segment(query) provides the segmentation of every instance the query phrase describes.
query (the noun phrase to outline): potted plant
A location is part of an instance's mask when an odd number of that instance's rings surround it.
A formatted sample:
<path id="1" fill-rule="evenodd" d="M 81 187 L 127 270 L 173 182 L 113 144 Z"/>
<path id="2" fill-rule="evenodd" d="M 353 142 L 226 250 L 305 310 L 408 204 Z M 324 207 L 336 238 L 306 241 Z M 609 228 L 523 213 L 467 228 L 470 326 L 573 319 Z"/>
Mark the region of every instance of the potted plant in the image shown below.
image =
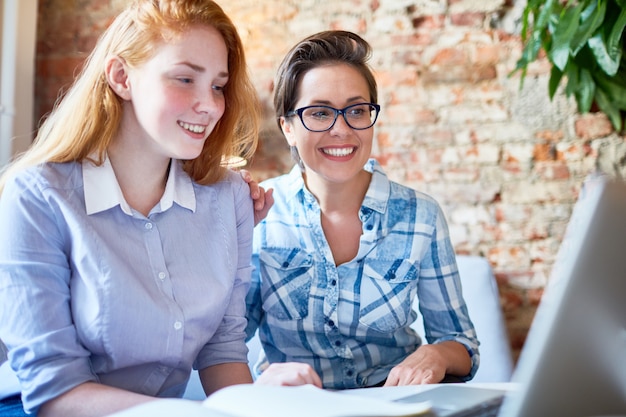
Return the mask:
<path id="1" fill-rule="evenodd" d="M 617 132 L 623 132 L 626 109 L 626 71 L 623 34 L 626 23 L 626 0 L 529 0 L 523 11 L 521 36 L 524 47 L 520 58 L 513 72 L 521 71 L 523 81 L 529 64 L 536 60 L 543 51 L 552 66 L 549 81 L 549 95 L 552 99 L 562 81 L 565 82 L 565 93 L 568 98 L 574 95 L 579 113 L 585 113 L 597 108 L 606 114 Z"/>

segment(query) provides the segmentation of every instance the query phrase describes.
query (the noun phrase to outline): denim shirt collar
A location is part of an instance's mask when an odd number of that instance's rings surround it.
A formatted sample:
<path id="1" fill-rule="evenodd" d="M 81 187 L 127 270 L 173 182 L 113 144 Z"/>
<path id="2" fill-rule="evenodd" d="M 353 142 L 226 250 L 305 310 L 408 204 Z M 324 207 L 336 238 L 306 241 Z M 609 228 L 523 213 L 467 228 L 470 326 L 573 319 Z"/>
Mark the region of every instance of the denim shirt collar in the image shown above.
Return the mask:
<path id="1" fill-rule="evenodd" d="M 391 188 L 389 179 L 378 162 L 373 158 L 368 160 L 363 169 L 373 174 L 372 178 L 364 199 L 361 212 L 365 209 L 373 210 L 382 213 L 386 213 Z M 306 201 L 305 195 L 310 192 L 306 189 L 301 170 L 296 164 L 288 174 L 289 179 L 286 184 L 286 191 L 287 199 L 298 198 L 302 201 Z"/>

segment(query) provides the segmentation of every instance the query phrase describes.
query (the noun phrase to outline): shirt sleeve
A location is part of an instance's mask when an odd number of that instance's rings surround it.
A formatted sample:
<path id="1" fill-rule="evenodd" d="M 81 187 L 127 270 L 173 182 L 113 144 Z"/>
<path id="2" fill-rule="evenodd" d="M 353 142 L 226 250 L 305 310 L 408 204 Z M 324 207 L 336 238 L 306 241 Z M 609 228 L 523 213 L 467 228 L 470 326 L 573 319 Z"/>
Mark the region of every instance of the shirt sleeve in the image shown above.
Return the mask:
<path id="1" fill-rule="evenodd" d="M 475 375 L 479 364 L 479 343 L 462 294 L 461 282 L 458 271 L 454 249 L 449 237 L 448 227 L 442 209 L 438 207 L 432 241 L 420 265 L 421 270 L 418 288 L 418 296 L 421 313 L 423 317 L 426 340 L 430 343 L 435 344 L 450 340 L 459 342 L 466 348 L 472 361 L 471 371 L 463 380 L 470 380 Z"/>
<path id="2" fill-rule="evenodd" d="M 222 363 L 235 362 L 247 362 L 247 348 L 245 344 L 246 312 L 246 295 L 250 286 L 252 243 L 253 229 L 254 225 L 253 208 L 249 187 L 241 178 L 239 174 L 230 171 L 228 180 L 232 183 L 234 199 L 233 208 L 235 212 L 236 234 L 236 259 L 234 260 L 236 267 L 231 296 L 222 321 L 213 337 L 200 353 L 196 361 L 196 366 L 199 370 L 205 367 Z"/>
<path id="3" fill-rule="evenodd" d="M 10 351 L 9 360 L 21 383 L 23 399 L 28 412 L 36 411 L 41 404 L 84 382 L 98 379 L 91 371 L 89 363 L 89 353 L 79 342 L 71 317 L 70 294 L 70 267 L 67 253 L 72 249 L 58 222 L 64 221 L 59 209 L 48 202 L 43 186 L 36 181 L 36 175 L 24 174 L 8 181 L 0 199 L 0 233 L 3 237 L 0 241 L 0 298 L 2 305 L 0 312 L 0 333 Z"/>

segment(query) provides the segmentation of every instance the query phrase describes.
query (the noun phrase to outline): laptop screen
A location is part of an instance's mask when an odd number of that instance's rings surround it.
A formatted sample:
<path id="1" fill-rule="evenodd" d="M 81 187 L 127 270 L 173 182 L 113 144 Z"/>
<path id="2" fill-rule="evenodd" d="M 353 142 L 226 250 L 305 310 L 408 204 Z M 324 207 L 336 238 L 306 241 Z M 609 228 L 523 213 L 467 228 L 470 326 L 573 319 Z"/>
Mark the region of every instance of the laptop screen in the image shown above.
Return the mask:
<path id="1" fill-rule="evenodd" d="M 546 290 L 537 311 L 513 376 L 514 381 L 519 383 L 519 389 L 505 399 L 499 416 L 513 417 L 532 416 L 555 416 L 584 417 L 605 414 L 626 413 L 626 184 L 599 178 L 587 183 L 573 212 Z"/>

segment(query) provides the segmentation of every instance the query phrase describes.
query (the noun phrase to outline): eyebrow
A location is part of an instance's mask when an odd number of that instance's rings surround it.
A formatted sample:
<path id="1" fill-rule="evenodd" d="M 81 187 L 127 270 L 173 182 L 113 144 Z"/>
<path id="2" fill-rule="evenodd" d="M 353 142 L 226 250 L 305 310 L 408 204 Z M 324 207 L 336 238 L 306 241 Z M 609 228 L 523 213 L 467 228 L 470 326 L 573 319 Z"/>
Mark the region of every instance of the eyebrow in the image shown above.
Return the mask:
<path id="1" fill-rule="evenodd" d="M 346 100 L 347 103 L 358 102 L 367 101 L 367 99 L 361 96 L 354 96 L 356 97 L 351 97 Z M 314 100 L 310 103 L 315 104 L 331 106 L 331 101 L 327 100 Z"/>
<path id="2" fill-rule="evenodd" d="M 197 72 L 203 73 L 207 70 L 203 67 L 192 63 L 187 61 L 183 61 L 176 64 L 177 65 L 181 65 L 186 66 Z M 218 73 L 218 77 L 229 78 L 229 76 L 228 72 L 222 71 Z"/>

